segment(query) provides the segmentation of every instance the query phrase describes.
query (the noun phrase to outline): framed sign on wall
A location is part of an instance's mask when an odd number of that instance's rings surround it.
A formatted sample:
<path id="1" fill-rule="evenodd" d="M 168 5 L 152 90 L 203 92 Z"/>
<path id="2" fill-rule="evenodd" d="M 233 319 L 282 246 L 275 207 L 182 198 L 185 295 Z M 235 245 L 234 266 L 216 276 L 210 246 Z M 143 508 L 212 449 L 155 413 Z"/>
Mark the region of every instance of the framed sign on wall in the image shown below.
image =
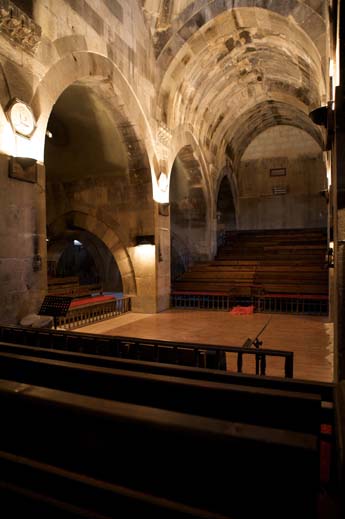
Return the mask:
<path id="1" fill-rule="evenodd" d="M 270 171 L 270 176 L 274 177 L 281 176 L 286 176 L 286 168 L 271 168 Z"/>

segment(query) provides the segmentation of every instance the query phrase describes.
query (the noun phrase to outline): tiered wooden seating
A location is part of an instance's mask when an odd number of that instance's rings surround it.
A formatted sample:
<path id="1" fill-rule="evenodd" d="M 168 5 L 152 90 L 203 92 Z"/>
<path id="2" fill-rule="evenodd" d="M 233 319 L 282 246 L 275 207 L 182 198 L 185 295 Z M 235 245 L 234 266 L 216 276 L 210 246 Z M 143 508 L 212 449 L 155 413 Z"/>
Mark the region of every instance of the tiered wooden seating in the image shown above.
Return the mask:
<path id="1" fill-rule="evenodd" d="M 102 488 L 120 487 L 127 490 L 127 496 L 142 494 L 160 503 L 161 513 L 166 500 L 170 506 L 188 515 L 190 506 L 195 518 L 199 508 L 199 517 L 248 518 L 260 511 L 269 519 L 275 518 L 278 510 L 280 519 L 288 519 L 298 514 L 305 519 L 315 517 L 318 491 L 318 439 L 311 434 L 238 423 L 82 395 L 30 385 L 24 387 L 14 381 L 0 381 L 0 401 L 2 409 L 1 451 L 37 466 L 51 466 L 68 480 L 71 473 L 82 481 L 91 479 Z M 89 517 L 99 517 L 95 502 L 87 493 L 81 505 L 90 507 Z M 127 507 L 108 511 L 104 517 L 129 517 Z M 17 483 L 17 471 L 2 472 L 1 480 Z M 64 503 L 74 505 L 74 497 L 69 488 L 63 495 Z M 35 480 L 23 477 L 27 492 L 35 485 Z M 50 492 L 49 478 L 40 490 L 41 496 Z"/>
<path id="2" fill-rule="evenodd" d="M 326 235 L 323 230 L 270 230 L 266 231 L 248 231 L 228 233 L 226 245 L 220 247 L 214 261 L 205 262 L 194 265 L 172 284 L 172 293 L 176 294 L 224 292 L 235 298 L 239 296 L 266 297 L 298 297 L 314 299 L 328 299 L 328 269 L 326 263 L 326 254 L 327 248 Z"/>
<path id="3" fill-rule="evenodd" d="M 286 519 L 296 516 L 315 519 L 319 484 L 321 403 L 327 390 L 332 391 L 332 385 L 309 383 L 290 379 L 284 389 L 282 379 L 267 379 L 238 375 L 238 381 L 225 372 L 103 357 L 8 344 L 0 344 L 0 358 L 0 382 L 0 401 L 3 410 L 0 449 L 0 495 L 13 511 L 23 512 L 31 509 L 51 517 L 130 517 L 147 510 L 151 517 L 199 517 L 241 519 L 263 514 L 269 519 L 279 517 Z M 47 330 L 41 331 L 47 343 L 58 332 Z M 23 333 L 31 336 L 28 328 Z"/>
<path id="4" fill-rule="evenodd" d="M 71 277 L 52 278 L 48 278 L 48 295 L 61 295 L 70 296 L 74 298 L 87 297 L 91 296 L 94 293 L 103 293 L 102 285 L 100 283 L 92 284 L 80 284 L 78 276 L 69 276 Z"/>

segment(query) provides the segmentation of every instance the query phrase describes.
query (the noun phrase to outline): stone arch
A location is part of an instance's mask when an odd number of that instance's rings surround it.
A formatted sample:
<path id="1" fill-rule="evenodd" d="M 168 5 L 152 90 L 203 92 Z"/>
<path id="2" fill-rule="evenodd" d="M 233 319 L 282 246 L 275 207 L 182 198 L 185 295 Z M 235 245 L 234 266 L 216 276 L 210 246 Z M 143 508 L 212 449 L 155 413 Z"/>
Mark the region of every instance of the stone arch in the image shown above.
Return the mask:
<path id="1" fill-rule="evenodd" d="M 147 164 L 145 168 L 152 181 L 156 182 L 157 161 L 154 150 L 154 141 L 150 125 L 146 115 L 135 93 L 124 76 L 116 65 L 108 57 L 85 50 L 73 50 L 66 54 L 48 70 L 33 95 L 31 105 L 37 118 L 37 127 L 32 139 L 36 152 L 38 160 L 43 160 L 45 136 L 48 121 L 53 105 L 65 89 L 77 81 L 98 80 L 102 87 L 108 89 L 108 96 L 113 104 L 114 109 L 117 109 L 120 119 L 119 128 L 128 144 L 128 150 L 129 158 L 139 157 L 136 163 Z M 136 165 L 132 169 L 139 169 Z"/>
<path id="2" fill-rule="evenodd" d="M 156 51 L 159 62 L 164 64 L 165 70 L 177 53 L 188 40 L 203 26 L 224 12 L 231 11 L 235 8 L 240 8 L 253 7 L 253 0 L 238 0 L 230 5 L 230 2 L 220 2 L 217 0 L 193 0 L 186 8 L 181 11 L 175 19 L 170 21 L 171 22 L 164 32 L 160 34 L 159 39 L 156 43 Z M 292 2 L 277 0 L 272 0 L 266 5 L 261 5 L 259 9 L 272 12 L 286 17 L 291 17 L 297 25 L 303 25 L 300 20 L 308 20 L 304 29 L 311 41 L 316 41 L 315 47 L 317 46 L 319 54 L 323 57 L 322 44 L 320 36 L 326 32 L 326 25 L 319 12 L 302 0 L 296 0 Z"/>
<path id="3" fill-rule="evenodd" d="M 252 137 L 240 155 L 241 159 L 236 162 L 236 173 L 239 189 L 238 228 L 243 229 L 288 228 L 327 228 L 328 214 L 327 202 L 324 195 L 327 188 L 326 168 L 321 144 L 306 128 L 286 123 L 271 125 Z"/>
<path id="4" fill-rule="evenodd" d="M 206 196 L 203 177 L 199 161 L 195 155 L 191 144 L 186 144 L 179 150 L 172 167 L 170 181 L 170 206 L 171 228 L 172 237 L 178 236 L 179 240 L 189 252 L 188 263 L 207 259 L 209 255 L 210 235 L 210 224 L 209 226 L 211 212 L 210 203 L 210 197 Z M 175 246 L 172 242 L 172 248 Z"/>
<path id="5" fill-rule="evenodd" d="M 222 184 L 224 184 L 225 179 L 228 183 L 229 187 L 229 191 L 232 197 L 235 214 L 234 215 L 235 219 L 235 223 L 237 223 L 237 197 L 238 195 L 237 188 L 235 185 L 236 179 L 231 173 L 230 168 L 224 167 L 218 176 L 215 194 L 216 201 L 218 200 Z M 216 210 L 218 205 L 217 201 L 216 203 Z"/>
<path id="6" fill-rule="evenodd" d="M 233 122 L 247 110 L 266 100 L 281 102 L 307 112 L 325 102 L 327 97 L 326 69 L 325 64 L 309 35 L 289 18 L 284 17 L 277 9 L 272 11 L 262 8 L 241 7 L 225 10 L 224 3 L 219 2 L 217 6 L 222 5 L 221 13 L 212 12 L 202 25 L 193 26 L 193 34 L 186 32 L 179 40 L 179 46 L 167 53 L 167 62 L 161 63 L 162 76 L 159 91 L 158 115 L 164 123 L 172 129 L 183 125 L 193 128 L 199 143 L 216 156 L 232 126 Z M 279 31 L 271 30 L 274 23 L 279 27 Z M 272 74 L 273 62 L 276 73 Z"/>
<path id="7" fill-rule="evenodd" d="M 208 207 L 210 207 L 211 199 L 211 190 L 209 182 L 210 177 L 206 161 L 201 148 L 191 129 L 187 127 L 179 126 L 181 127 L 176 128 L 172 134 L 169 145 L 168 166 L 169 174 L 170 176 L 175 159 L 183 148 L 187 147 L 193 155 L 194 155 L 200 166 L 200 171 L 204 185 L 204 192 Z"/>
<path id="8" fill-rule="evenodd" d="M 137 292 L 134 269 L 128 253 L 126 249 L 120 241 L 118 233 L 111 227 L 99 219 L 89 214 L 77 211 L 71 211 L 59 217 L 48 226 L 47 233 L 53 253 L 59 254 L 61 247 L 58 243 L 62 238 L 67 230 L 79 229 L 87 231 L 95 236 L 102 241 L 112 254 L 121 274 L 123 289 L 125 295 L 135 295 Z M 56 246 L 53 245 L 56 241 Z"/>
<path id="9" fill-rule="evenodd" d="M 293 126 L 304 131 L 311 136 L 322 150 L 324 146 L 324 137 L 320 128 L 314 124 L 306 113 L 300 109 L 287 103 L 276 101 L 271 99 L 259 103 L 247 110 L 235 121 L 224 138 L 224 144 L 226 157 L 236 173 L 238 165 L 245 150 L 248 146 L 260 133 L 272 127 L 279 125 L 284 125 Z"/>

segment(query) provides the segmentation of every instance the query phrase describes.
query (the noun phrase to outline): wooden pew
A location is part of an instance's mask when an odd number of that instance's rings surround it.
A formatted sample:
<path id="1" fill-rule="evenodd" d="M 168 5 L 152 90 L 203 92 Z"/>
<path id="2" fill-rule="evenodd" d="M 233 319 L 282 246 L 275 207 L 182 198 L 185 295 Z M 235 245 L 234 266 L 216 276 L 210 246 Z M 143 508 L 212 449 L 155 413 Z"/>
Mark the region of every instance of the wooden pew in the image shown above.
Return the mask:
<path id="1" fill-rule="evenodd" d="M 270 519 L 276 518 L 287 519 L 298 515 L 304 519 L 316 518 L 316 503 L 319 486 L 318 440 L 313 435 L 230 422 L 131 404 L 105 400 L 2 380 L 0 384 L 0 402 L 2 409 L 1 450 L 7 452 L 112 484 L 128 487 L 136 491 L 239 519 L 246 519 L 258 513 Z M 6 482 L 6 472 L 0 478 Z"/>
<path id="2" fill-rule="evenodd" d="M 106 519 L 122 517 L 134 517 L 145 516 L 151 519 L 180 519 L 194 518 L 215 519 L 227 519 L 223 515 L 178 503 L 178 502 L 146 494 L 128 487 L 107 482 L 72 471 L 60 468 L 25 457 L 6 452 L 0 450 L 0 493 L 1 505 L 4 510 L 10 511 L 12 517 L 32 517 L 46 519 L 72 519 L 79 518 Z"/>
<path id="3" fill-rule="evenodd" d="M 94 353 L 78 353 L 71 351 L 55 350 L 39 347 L 0 342 L 0 352 L 31 356 L 39 358 L 71 362 L 83 365 L 88 365 L 114 369 L 120 369 L 133 372 L 146 373 L 205 381 L 236 385 L 296 392 L 317 395 L 321 400 L 321 423 L 330 425 L 334 431 L 334 384 L 265 376 L 266 377 L 205 368 L 201 369 L 182 365 L 167 364 L 147 361 L 112 357 L 96 354 L 97 348 L 94 349 Z M 66 338 L 58 332 L 56 339 Z M 45 335 L 41 329 L 42 336 L 49 340 L 49 336 Z M 111 343 L 104 343 L 104 348 Z"/>
<path id="4" fill-rule="evenodd" d="M 214 369 L 202 369 L 181 365 L 175 365 L 126 358 L 112 357 L 101 355 L 99 349 L 98 336 L 94 338 L 95 345 L 94 352 L 84 353 L 59 349 L 50 349 L 65 345 L 66 333 L 58 331 L 50 331 L 46 333 L 41 329 L 38 334 L 43 338 L 42 343 L 47 342 L 47 348 L 13 343 L 0 342 L 0 352 L 11 353 L 64 361 L 116 369 L 120 369 L 178 377 L 219 382 L 227 384 L 247 385 L 252 387 L 269 388 L 316 394 L 321 396 L 322 401 L 330 403 L 334 401 L 335 384 L 331 383 L 265 376 L 265 377 L 241 373 L 228 372 Z M 106 347 L 111 343 L 107 340 L 104 344 L 104 353 L 108 352 Z M 48 342 L 53 338 L 54 344 Z"/>
<path id="5" fill-rule="evenodd" d="M 310 433 L 318 436 L 320 432 L 321 416 L 321 395 L 247 386 L 202 380 L 191 380 L 182 376 L 178 377 L 87 365 L 66 361 L 45 359 L 21 354 L 0 352 L 0 378 L 9 380 L 14 379 L 21 383 L 30 384 L 103 398 L 121 401 L 231 421 Z"/>
<path id="6" fill-rule="evenodd" d="M 78 276 L 73 276 L 69 277 L 53 278 L 48 279 L 48 295 L 63 295 L 75 297 L 84 297 L 89 296 L 93 293 L 103 293 L 103 289 L 101 283 L 89 284 L 80 284 Z"/>

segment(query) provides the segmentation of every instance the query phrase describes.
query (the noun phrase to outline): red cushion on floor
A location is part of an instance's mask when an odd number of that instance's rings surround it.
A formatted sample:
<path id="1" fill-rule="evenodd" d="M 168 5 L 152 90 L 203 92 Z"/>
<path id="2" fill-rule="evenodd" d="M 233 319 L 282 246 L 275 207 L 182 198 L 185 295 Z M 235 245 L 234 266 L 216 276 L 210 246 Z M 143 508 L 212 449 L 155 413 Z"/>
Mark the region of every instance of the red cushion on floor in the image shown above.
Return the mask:
<path id="1" fill-rule="evenodd" d="M 250 306 L 235 306 L 235 307 L 231 309 L 229 313 L 233 315 L 246 315 L 253 314 L 254 310 L 254 306 L 252 305 L 248 305 Z"/>

